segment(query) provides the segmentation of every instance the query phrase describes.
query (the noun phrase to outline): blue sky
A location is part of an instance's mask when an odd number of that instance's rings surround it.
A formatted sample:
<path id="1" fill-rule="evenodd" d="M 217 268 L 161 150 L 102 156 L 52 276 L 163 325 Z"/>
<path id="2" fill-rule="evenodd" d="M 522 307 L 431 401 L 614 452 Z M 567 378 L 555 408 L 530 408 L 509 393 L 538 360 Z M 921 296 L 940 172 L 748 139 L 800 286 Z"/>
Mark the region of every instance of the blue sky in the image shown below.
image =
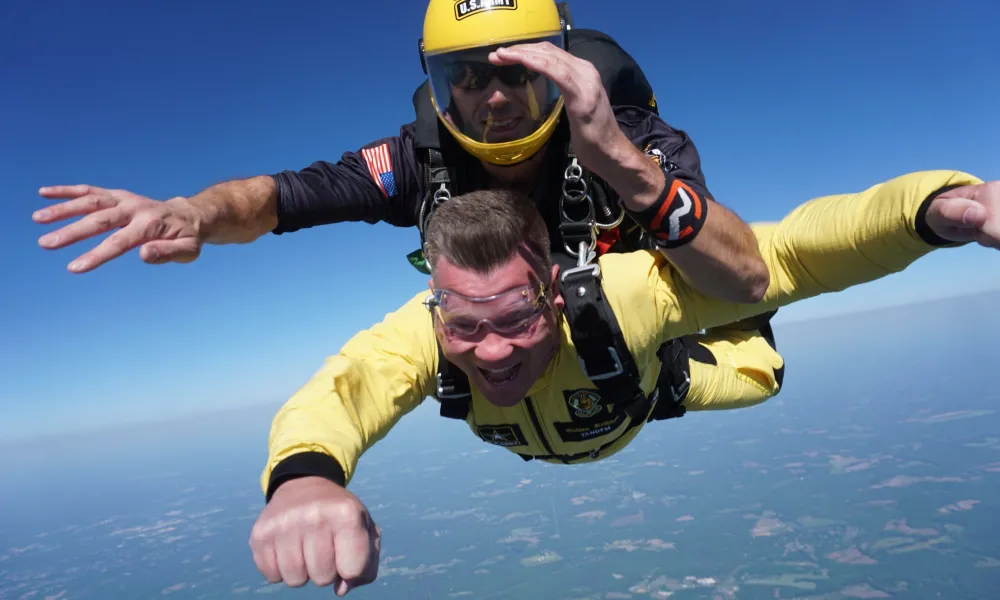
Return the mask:
<path id="1" fill-rule="evenodd" d="M 278 11 L 276 2 L 62 2 L 5 4 L 0 18 L 8 27 L 0 40 L 0 107 L 5 115 L 0 155 L 7 215 L 0 223 L 0 323 L 5 357 L 0 363 L 0 440 L 239 405 L 282 401 L 352 334 L 379 319 L 426 282 L 404 259 L 418 245 L 417 231 L 362 224 L 340 224 L 262 240 L 250 245 L 206 248 L 197 263 L 149 267 L 134 252 L 90 274 L 70 275 L 64 266 L 94 242 L 55 252 L 40 250 L 35 240 L 50 228 L 34 224 L 29 215 L 46 202 L 36 195 L 40 185 L 82 182 L 127 189 L 156 198 L 191 194 L 221 180 L 301 167 L 395 132 L 413 116 L 410 95 L 423 77 L 415 50 L 425 4 L 418 2 L 376 4 L 301 0 Z M 1000 20 L 997 3 L 883 2 L 654 3 L 577 0 L 570 4 L 578 26 L 598 26 L 614 36 L 639 60 L 654 85 L 665 119 L 694 136 L 716 197 L 749 221 L 778 218 L 808 197 L 857 190 L 908 171 L 937 168 L 965 169 L 987 179 L 1000 179 L 999 52 L 983 24 Z M 888 280 L 783 310 L 783 322 L 1000 286 L 997 256 L 977 247 L 940 253 Z"/>

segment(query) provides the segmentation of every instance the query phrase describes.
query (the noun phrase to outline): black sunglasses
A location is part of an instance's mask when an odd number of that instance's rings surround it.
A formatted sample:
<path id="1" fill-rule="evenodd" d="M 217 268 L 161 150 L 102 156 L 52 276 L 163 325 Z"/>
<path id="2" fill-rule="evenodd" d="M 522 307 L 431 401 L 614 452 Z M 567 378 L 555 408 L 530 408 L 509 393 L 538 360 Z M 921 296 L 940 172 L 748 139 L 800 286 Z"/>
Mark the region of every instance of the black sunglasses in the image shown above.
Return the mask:
<path id="1" fill-rule="evenodd" d="M 513 65 L 497 66 L 486 62 L 474 61 L 457 61 L 446 67 L 446 74 L 449 82 L 456 87 L 468 90 L 475 90 L 484 89 L 494 77 L 506 85 L 512 87 L 522 85 L 538 78 L 540 73 L 528 69 L 522 65 Z"/>

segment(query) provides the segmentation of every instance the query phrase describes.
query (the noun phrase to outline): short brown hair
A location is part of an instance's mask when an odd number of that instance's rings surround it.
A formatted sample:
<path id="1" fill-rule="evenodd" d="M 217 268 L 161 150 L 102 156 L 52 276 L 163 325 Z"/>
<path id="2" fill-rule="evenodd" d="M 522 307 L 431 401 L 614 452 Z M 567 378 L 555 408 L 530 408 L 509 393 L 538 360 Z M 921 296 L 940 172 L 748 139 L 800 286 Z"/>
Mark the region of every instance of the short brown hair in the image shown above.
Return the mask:
<path id="1" fill-rule="evenodd" d="M 443 202 L 434 212 L 426 229 L 424 247 L 425 257 L 432 270 L 442 256 L 460 268 L 486 274 L 510 261 L 521 246 L 539 261 L 543 277 L 551 268 L 550 241 L 546 224 L 534 202 L 524 194 L 511 190 L 496 189 L 475 191 L 453 197 Z"/>

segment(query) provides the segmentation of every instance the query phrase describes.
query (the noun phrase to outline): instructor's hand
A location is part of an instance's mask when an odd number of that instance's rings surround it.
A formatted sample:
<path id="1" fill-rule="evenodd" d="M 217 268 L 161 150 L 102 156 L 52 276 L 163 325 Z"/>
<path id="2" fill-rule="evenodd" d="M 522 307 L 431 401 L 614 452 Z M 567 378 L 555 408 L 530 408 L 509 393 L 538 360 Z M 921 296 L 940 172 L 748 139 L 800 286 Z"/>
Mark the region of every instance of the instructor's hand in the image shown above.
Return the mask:
<path id="1" fill-rule="evenodd" d="M 291 587 L 300 587 L 310 580 L 319 586 L 333 585 L 337 595 L 342 596 L 355 587 L 373 582 L 377 576 L 380 548 L 380 531 L 365 507 L 356 496 L 334 483 L 319 477 L 304 477 L 287 481 L 277 489 L 252 529 L 250 544 L 256 566 L 270 583 L 284 582 Z"/>
<path id="2" fill-rule="evenodd" d="M 965 186 L 945 192 L 933 200 L 927 211 L 926 220 L 929 227 L 942 238 L 956 242 L 975 242 L 987 248 L 1000 249 L 1000 180 L 976 185 Z"/>
<path id="3" fill-rule="evenodd" d="M 520 64 L 547 77 L 561 90 L 568 119 L 574 150 L 582 164 L 600 175 L 606 165 L 614 163 L 617 158 L 615 154 L 620 145 L 612 142 L 629 142 L 620 129 L 598 71 L 591 62 L 581 59 L 548 42 L 540 42 L 499 48 L 489 55 L 492 64 L 503 65 Z"/>
<path id="4" fill-rule="evenodd" d="M 159 201 L 124 190 L 110 190 L 88 185 L 45 187 L 38 190 L 41 196 L 51 199 L 69 199 L 35 212 L 32 217 L 36 223 L 48 224 L 83 215 L 84 217 L 40 238 L 39 245 L 47 249 L 57 249 L 118 228 L 116 232 L 109 236 L 93 249 L 76 258 L 68 267 L 71 272 L 83 274 L 141 245 L 139 253 L 142 260 L 151 264 L 160 264 L 168 262 L 191 262 L 199 256 L 203 242 L 199 236 L 200 214 L 186 199 L 181 197 L 165 201 Z"/>

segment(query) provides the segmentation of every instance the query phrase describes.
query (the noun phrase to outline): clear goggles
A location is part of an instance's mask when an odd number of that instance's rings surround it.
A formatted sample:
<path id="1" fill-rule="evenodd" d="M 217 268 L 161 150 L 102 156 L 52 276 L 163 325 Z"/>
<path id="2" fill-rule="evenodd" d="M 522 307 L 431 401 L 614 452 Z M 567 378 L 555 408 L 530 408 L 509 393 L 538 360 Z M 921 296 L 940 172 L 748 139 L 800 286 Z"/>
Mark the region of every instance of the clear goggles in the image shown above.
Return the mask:
<path id="1" fill-rule="evenodd" d="M 507 336 L 517 337 L 531 334 L 546 306 L 546 289 L 544 285 L 533 284 L 520 286 L 490 297 L 473 298 L 448 290 L 436 289 L 424 303 L 442 325 L 445 333 L 450 337 L 469 339 L 479 335 L 483 326 L 488 326 L 498 333 Z"/>

